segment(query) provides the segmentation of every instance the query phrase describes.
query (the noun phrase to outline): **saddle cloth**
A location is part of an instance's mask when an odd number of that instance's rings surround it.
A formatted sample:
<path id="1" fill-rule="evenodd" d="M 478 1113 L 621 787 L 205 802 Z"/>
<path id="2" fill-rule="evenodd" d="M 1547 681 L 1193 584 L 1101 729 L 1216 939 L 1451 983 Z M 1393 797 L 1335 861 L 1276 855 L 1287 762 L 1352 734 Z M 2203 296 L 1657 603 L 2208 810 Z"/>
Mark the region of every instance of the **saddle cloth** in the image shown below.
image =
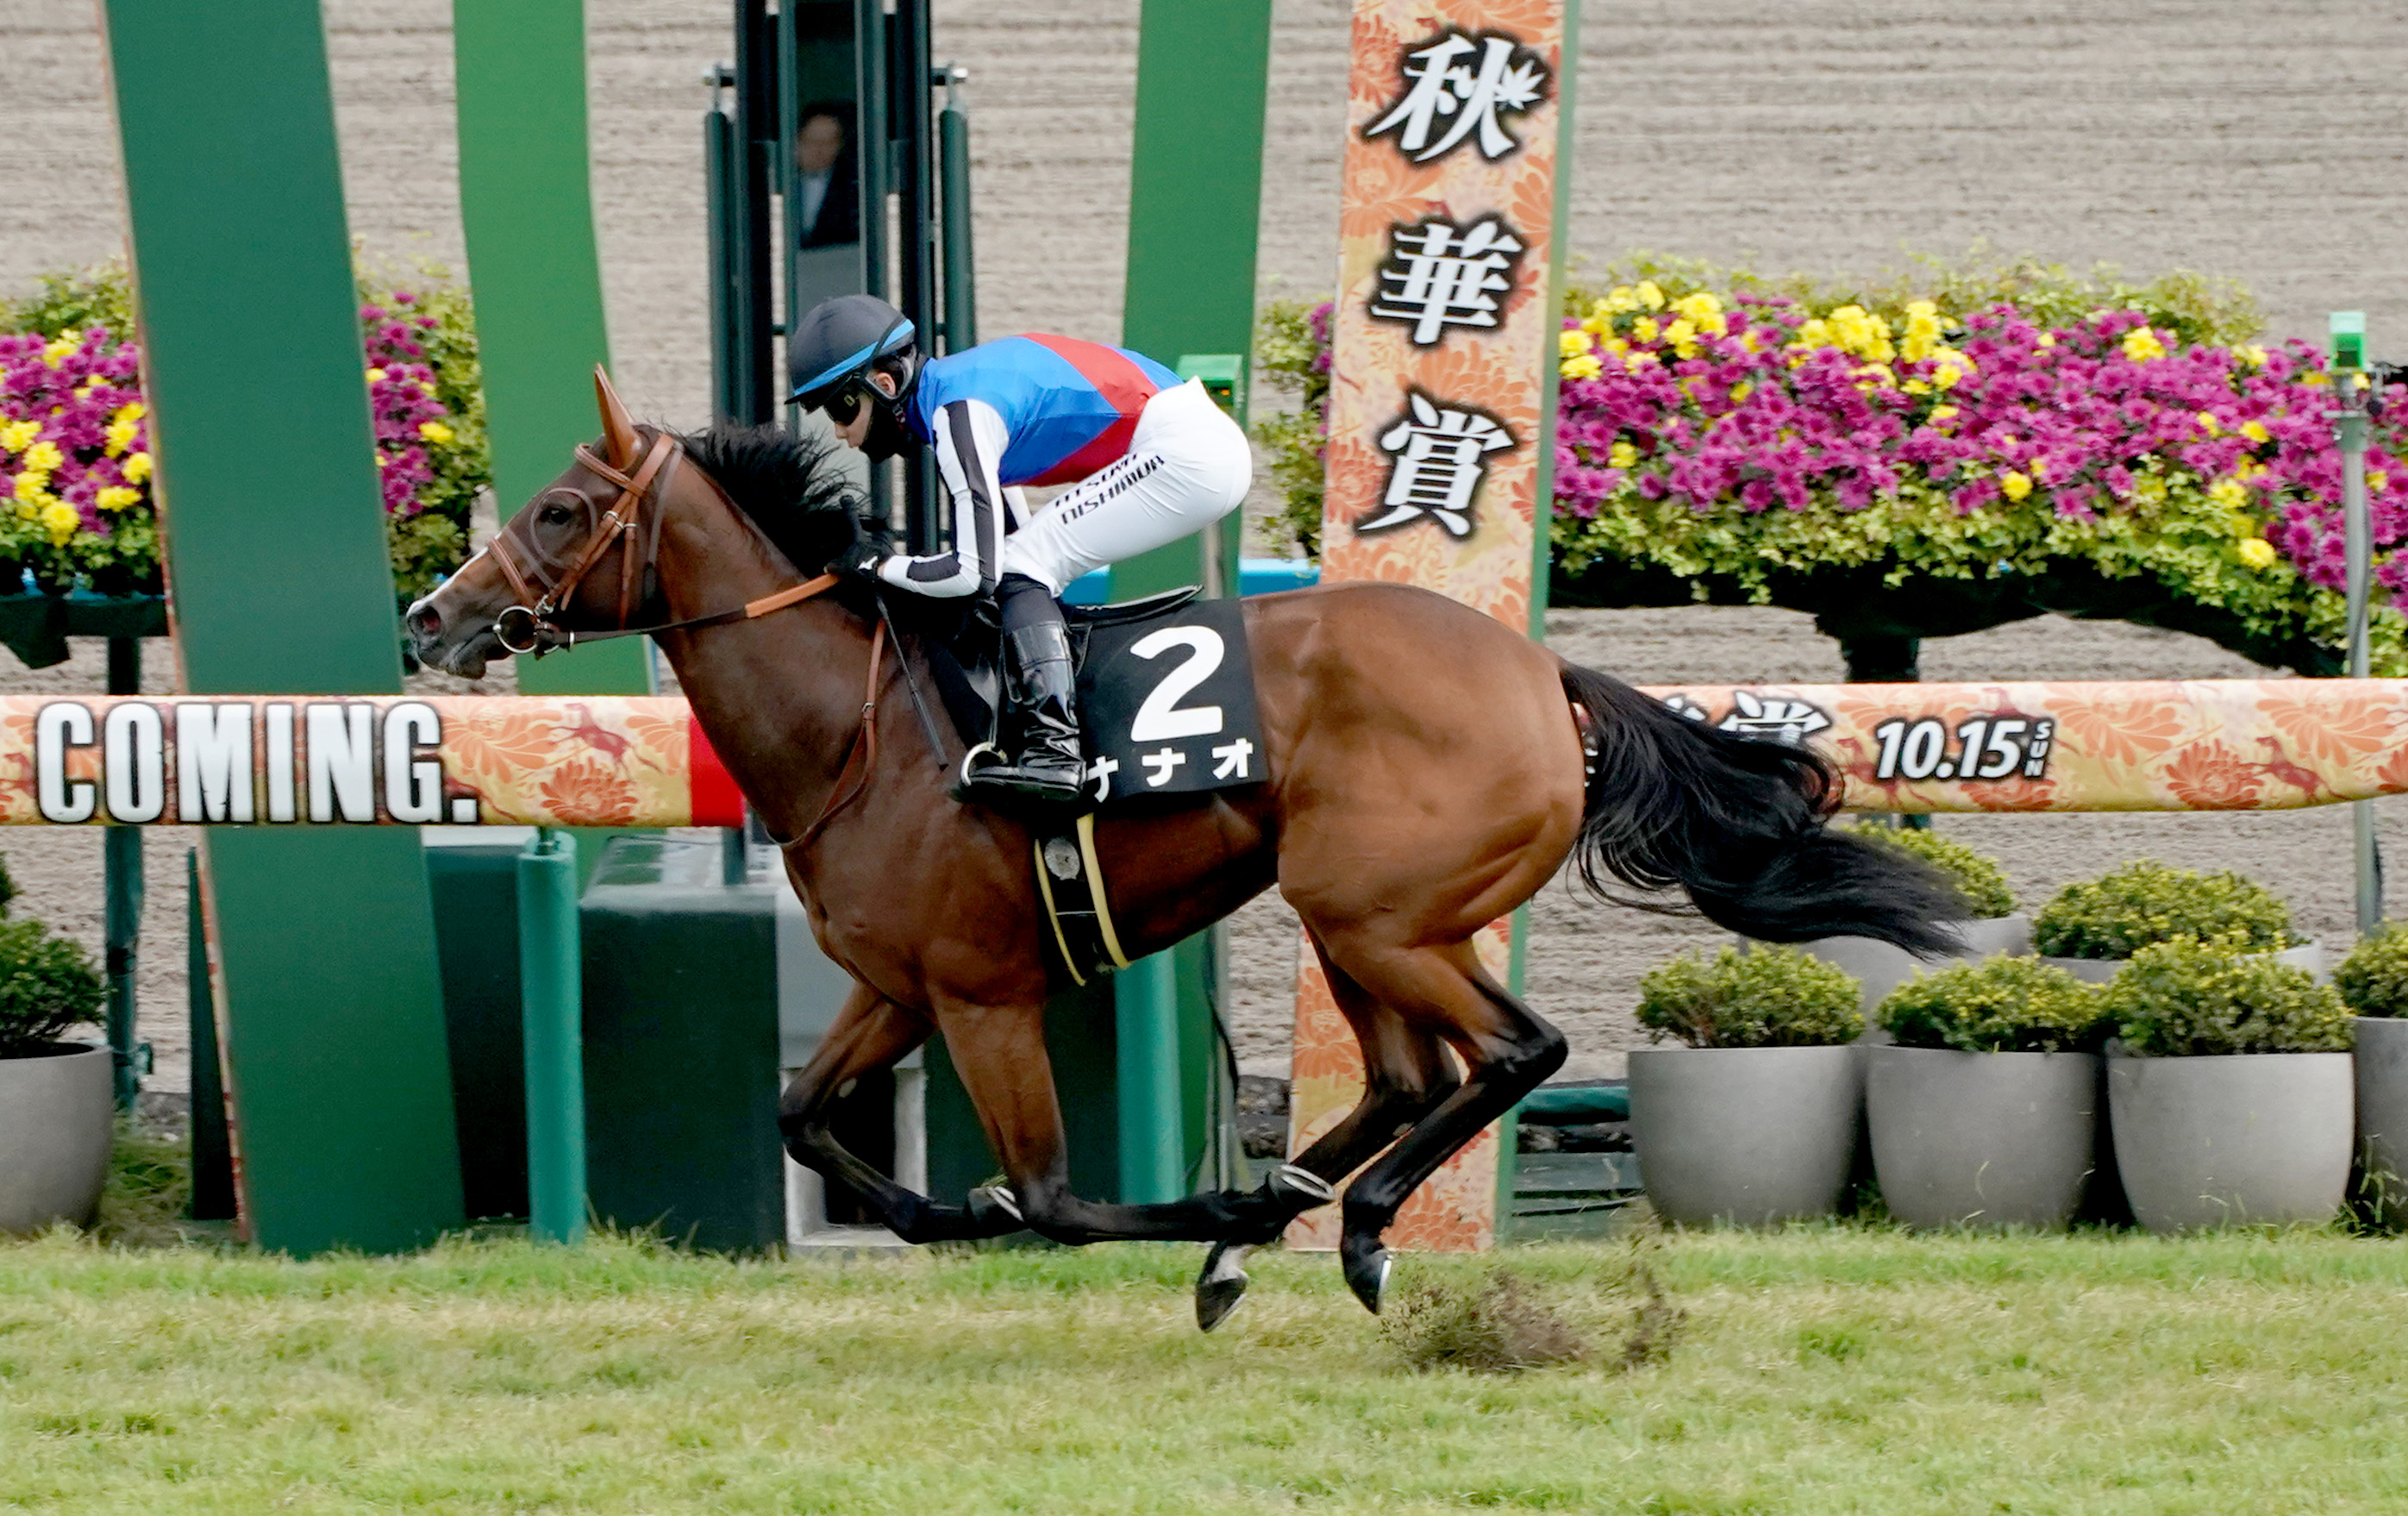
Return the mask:
<path id="1" fill-rule="evenodd" d="M 1240 604 L 1236 599 L 1200 600 L 1193 587 L 1117 605 L 1065 608 L 1074 662 L 1092 806 L 1107 809 L 1145 797 L 1194 795 L 1263 782 L 1265 748 Z M 944 703 L 965 748 L 995 739 L 997 719 L 998 641 L 991 619 L 971 620 L 950 643 L 929 642 L 930 660 Z"/>

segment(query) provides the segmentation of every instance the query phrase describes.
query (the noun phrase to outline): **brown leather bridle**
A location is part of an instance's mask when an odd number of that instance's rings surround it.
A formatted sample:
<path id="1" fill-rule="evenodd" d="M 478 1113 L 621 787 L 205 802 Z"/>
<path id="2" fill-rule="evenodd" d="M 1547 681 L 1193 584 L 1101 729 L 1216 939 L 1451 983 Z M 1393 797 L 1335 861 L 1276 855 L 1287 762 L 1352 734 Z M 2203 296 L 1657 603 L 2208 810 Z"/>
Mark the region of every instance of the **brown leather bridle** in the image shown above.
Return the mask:
<path id="1" fill-rule="evenodd" d="M 496 535 L 486 547 L 521 601 L 495 616 L 493 630 L 504 648 L 514 655 L 540 657 L 547 652 L 585 642 L 752 620 L 808 600 L 838 585 L 841 577 L 832 571 L 721 613 L 648 627 L 628 627 L 639 577 L 652 569 L 659 540 L 660 513 L 655 511 L 640 557 L 634 549 L 635 535 L 646 502 L 683 454 L 674 434 L 659 431 L 632 477 L 580 444 L 574 454 L 582 467 L 621 489 L 599 528 L 564 577 L 547 586 L 517 560 L 505 533 Z M 861 717 L 832 791 L 816 818 L 799 837 L 779 844 L 782 848 L 808 849 L 835 816 L 860 796 L 877 761 L 877 698 L 889 628 L 882 613 L 873 628 Z M 551 620 L 615 543 L 624 546 L 616 629 L 580 634 L 559 627 Z M 503 627 L 513 614 L 526 619 L 526 644 L 513 644 Z M 928 728 L 932 750 L 936 747 L 935 731 Z"/>
<path id="2" fill-rule="evenodd" d="M 660 513 L 654 511 L 640 556 L 634 548 L 645 505 L 682 456 L 682 446 L 673 433 L 659 431 L 632 476 L 580 445 L 574 452 L 581 467 L 619 487 L 620 493 L 581 554 L 559 581 L 545 585 L 534 564 L 521 564 L 506 531 L 495 535 L 486 548 L 520 601 L 495 615 L 493 631 L 504 649 L 512 655 L 536 657 L 580 643 L 712 626 L 756 618 L 818 596 L 841 583 L 838 575 L 829 572 L 724 612 L 652 626 L 629 627 L 640 583 L 652 567 L 660 533 Z M 616 628 L 595 632 L 580 632 L 561 628 L 552 620 L 614 545 L 622 549 Z M 523 642 L 514 642 L 508 632 L 515 618 L 523 620 Z"/>

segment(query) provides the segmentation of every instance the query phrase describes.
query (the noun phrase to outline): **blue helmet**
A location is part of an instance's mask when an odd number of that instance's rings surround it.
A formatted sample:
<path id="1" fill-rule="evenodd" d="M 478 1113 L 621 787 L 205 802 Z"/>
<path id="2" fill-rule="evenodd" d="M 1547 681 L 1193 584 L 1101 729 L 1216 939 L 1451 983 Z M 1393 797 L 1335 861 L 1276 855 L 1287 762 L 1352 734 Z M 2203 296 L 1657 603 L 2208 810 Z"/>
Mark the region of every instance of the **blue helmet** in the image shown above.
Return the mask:
<path id="1" fill-rule="evenodd" d="M 799 401 L 807 410 L 824 410 L 839 425 L 851 419 L 867 386 L 859 383 L 879 360 L 915 352 L 917 331 L 910 318 L 881 298 L 864 294 L 837 296 L 822 301 L 803 316 L 787 341 L 791 401 Z M 917 364 L 907 364 L 898 400 L 917 377 Z"/>

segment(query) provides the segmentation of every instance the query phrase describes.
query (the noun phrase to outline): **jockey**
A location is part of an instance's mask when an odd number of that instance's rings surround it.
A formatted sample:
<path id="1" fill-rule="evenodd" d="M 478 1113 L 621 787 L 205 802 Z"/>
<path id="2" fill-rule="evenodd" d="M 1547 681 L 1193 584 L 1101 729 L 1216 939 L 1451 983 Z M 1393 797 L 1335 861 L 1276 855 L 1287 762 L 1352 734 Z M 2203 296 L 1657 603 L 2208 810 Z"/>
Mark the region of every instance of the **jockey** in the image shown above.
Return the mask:
<path id="1" fill-rule="evenodd" d="M 824 300 L 804 316 L 788 346 L 793 401 L 825 413 L 838 439 L 881 461 L 917 442 L 932 445 L 953 506 L 954 546 L 928 555 L 888 554 L 865 541 L 832 566 L 914 594 L 940 598 L 994 595 L 1006 645 L 1001 761 L 965 771 L 965 790 L 1060 803 L 1077 801 L 1085 779 L 1070 650 L 1058 596 L 1078 576 L 1197 532 L 1237 508 L 1250 486 L 1252 457 L 1244 433 L 1202 388 L 1137 353 L 1043 333 L 1003 338 L 930 361 L 919 353 L 913 323 L 882 299 L 858 294 Z M 1070 484 L 1045 508 L 1029 510 L 1016 486 Z"/>

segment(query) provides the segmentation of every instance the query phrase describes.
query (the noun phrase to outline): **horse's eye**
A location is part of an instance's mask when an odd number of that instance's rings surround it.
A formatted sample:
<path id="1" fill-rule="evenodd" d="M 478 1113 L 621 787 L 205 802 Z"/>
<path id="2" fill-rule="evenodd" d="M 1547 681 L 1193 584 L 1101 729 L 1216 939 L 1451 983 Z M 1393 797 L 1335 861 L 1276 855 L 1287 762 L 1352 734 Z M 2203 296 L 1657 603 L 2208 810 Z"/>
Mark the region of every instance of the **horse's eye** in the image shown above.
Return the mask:
<path id="1" fill-rule="evenodd" d="M 563 504 L 555 502 L 547 504 L 540 509 L 538 519 L 539 526 L 558 526 L 567 524 L 571 518 L 571 512 Z"/>

